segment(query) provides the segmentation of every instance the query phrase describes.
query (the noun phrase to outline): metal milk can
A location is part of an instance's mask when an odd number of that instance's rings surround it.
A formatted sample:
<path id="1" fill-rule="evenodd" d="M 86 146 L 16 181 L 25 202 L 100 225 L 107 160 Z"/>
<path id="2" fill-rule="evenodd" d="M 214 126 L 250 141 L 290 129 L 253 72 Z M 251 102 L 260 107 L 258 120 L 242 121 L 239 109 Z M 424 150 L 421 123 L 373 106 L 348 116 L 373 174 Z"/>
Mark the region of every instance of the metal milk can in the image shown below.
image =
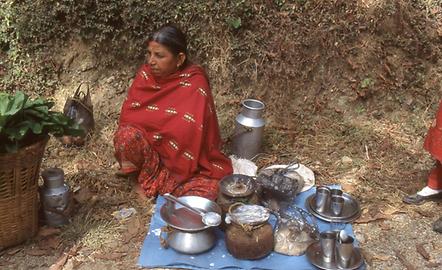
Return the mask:
<path id="1" fill-rule="evenodd" d="M 42 205 L 42 209 L 45 222 L 47 225 L 56 227 L 64 225 L 69 222 L 66 209 L 68 208 L 70 196 L 70 190 L 68 185 L 64 181 L 64 171 L 59 168 L 48 168 L 42 172 L 42 177 L 44 181 L 44 184 L 40 190 L 40 200 Z"/>
<path id="2" fill-rule="evenodd" d="M 265 121 L 262 117 L 262 114 L 265 107 L 264 103 L 255 99 L 246 99 L 242 101 L 242 112 L 236 117 L 234 133 L 232 140 L 232 153 L 238 157 L 251 160 L 260 152 L 261 148 Z"/>

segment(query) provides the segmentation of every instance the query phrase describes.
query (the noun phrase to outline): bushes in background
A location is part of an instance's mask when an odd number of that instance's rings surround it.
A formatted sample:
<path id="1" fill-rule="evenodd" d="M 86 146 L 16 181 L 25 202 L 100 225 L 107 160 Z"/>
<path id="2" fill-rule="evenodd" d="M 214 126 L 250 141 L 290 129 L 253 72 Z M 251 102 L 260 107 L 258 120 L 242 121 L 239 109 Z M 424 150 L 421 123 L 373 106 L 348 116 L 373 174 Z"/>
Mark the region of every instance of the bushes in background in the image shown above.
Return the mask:
<path id="1" fill-rule="evenodd" d="M 243 25 L 251 9 L 245 0 L 225 1 L 157 1 L 135 0 L 122 1 L 118 0 L 31 0 L 15 1 L 7 0 L 0 3 L 0 47 L 2 54 L 0 58 L 0 66 L 7 70 L 1 84 L 10 87 L 19 84 L 27 84 L 35 80 L 39 83 L 37 78 L 48 72 L 54 66 L 47 58 L 51 53 L 52 48 L 64 46 L 70 38 L 80 38 L 94 48 L 98 58 L 104 57 L 103 61 L 124 59 L 128 60 L 139 59 L 144 56 L 145 50 L 144 43 L 149 33 L 166 23 L 170 22 L 179 24 L 189 35 L 190 51 L 196 54 L 200 58 L 204 58 L 207 54 L 212 35 L 223 35 L 231 29 L 235 31 Z M 51 86 L 45 84 L 43 79 L 40 87 Z"/>

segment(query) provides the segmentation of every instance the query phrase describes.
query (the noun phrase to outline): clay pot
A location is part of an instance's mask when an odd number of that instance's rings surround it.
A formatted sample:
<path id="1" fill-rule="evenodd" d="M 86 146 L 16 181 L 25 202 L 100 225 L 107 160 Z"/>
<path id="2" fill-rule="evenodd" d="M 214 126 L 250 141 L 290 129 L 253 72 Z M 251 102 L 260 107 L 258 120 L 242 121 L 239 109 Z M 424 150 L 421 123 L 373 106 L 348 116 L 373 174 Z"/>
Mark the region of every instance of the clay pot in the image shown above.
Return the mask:
<path id="1" fill-rule="evenodd" d="M 272 252 L 274 245 L 273 228 L 267 221 L 263 224 L 252 226 L 243 226 L 233 223 L 229 224 L 226 229 L 225 238 L 226 245 L 228 250 L 235 258 L 252 260 L 262 258 L 268 255 Z"/>
<path id="2" fill-rule="evenodd" d="M 236 258 L 241 259 L 247 259 L 252 260 L 264 257 L 271 253 L 274 247 L 273 226 L 268 222 L 270 215 L 268 209 L 258 205 L 246 205 L 241 203 L 237 203 L 230 206 L 226 220 L 225 240 L 228 251 Z"/>

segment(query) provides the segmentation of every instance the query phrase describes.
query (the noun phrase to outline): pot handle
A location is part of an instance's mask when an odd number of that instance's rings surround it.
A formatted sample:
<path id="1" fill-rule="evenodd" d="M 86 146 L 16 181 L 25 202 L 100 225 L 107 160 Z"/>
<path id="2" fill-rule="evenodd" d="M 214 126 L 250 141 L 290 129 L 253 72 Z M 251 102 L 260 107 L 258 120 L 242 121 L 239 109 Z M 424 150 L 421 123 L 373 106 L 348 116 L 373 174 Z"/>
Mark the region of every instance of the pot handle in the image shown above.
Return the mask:
<path id="1" fill-rule="evenodd" d="M 166 249 L 169 247 L 168 239 L 170 231 L 171 233 L 173 229 L 168 226 L 163 226 L 162 228 L 161 226 L 161 231 L 159 237 L 161 246 Z M 166 238 L 163 238 L 163 233 L 166 233 Z"/>

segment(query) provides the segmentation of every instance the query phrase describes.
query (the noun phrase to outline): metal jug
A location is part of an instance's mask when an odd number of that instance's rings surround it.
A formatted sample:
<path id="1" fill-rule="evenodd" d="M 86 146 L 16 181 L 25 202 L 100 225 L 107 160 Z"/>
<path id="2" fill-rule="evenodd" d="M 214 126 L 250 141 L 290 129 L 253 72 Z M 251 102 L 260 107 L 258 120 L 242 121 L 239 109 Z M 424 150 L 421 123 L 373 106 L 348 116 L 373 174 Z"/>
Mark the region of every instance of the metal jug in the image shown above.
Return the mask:
<path id="1" fill-rule="evenodd" d="M 259 153 L 261 149 L 263 133 L 265 124 L 265 120 L 262 118 L 262 114 L 265 107 L 264 103 L 255 99 L 247 99 L 242 101 L 242 112 L 236 117 L 234 134 L 232 140 L 232 153 L 238 157 L 251 160 Z"/>
<path id="2" fill-rule="evenodd" d="M 43 214 L 45 222 L 47 225 L 56 227 L 64 225 L 69 222 L 68 217 L 66 211 L 68 207 L 70 198 L 69 187 L 64 181 L 64 171 L 59 168 L 48 168 L 42 172 L 42 177 L 44 181 L 44 185 L 40 190 L 40 199 L 42 206 Z"/>

